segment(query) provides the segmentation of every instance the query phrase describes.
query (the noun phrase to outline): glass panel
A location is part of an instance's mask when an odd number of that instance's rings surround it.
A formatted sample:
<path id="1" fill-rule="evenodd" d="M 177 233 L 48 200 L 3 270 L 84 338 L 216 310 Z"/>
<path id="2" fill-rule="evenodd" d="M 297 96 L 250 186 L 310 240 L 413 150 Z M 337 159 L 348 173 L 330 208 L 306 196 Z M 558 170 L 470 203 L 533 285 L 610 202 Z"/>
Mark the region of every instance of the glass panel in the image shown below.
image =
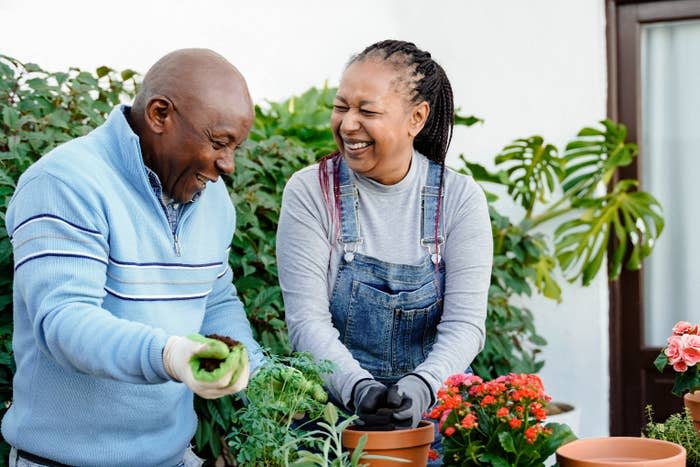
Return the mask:
<path id="1" fill-rule="evenodd" d="M 643 189 L 653 194 L 663 206 L 666 225 L 653 254 L 644 264 L 644 338 L 647 346 L 658 347 L 664 346 L 673 326 L 679 319 L 700 324 L 700 21 L 686 21 L 643 25 L 641 39 L 641 152 L 644 159 L 640 159 Z"/>

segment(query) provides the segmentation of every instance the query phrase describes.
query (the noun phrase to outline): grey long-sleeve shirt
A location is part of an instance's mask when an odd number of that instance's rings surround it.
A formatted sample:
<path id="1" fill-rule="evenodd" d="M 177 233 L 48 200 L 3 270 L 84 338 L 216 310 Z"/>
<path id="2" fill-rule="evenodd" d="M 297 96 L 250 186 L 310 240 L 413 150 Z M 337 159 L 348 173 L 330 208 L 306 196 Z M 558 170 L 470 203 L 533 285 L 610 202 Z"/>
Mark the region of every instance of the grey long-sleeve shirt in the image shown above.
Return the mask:
<path id="1" fill-rule="evenodd" d="M 337 229 L 332 223 L 318 179 L 319 165 L 315 164 L 299 171 L 292 176 L 285 187 L 277 235 L 277 252 L 278 268 L 291 344 L 295 350 L 310 352 L 317 359 L 328 359 L 336 363 L 338 369 L 326 378 L 326 386 L 335 398 L 347 405 L 353 385 L 361 378 L 372 377 L 359 364 L 339 339 L 339 333 L 332 325 L 329 302 L 342 256 L 342 244 L 336 241 Z M 437 339 L 427 359 L 414 370 L 430 382 L 434 393 L 449 375 L 463 372 L 483 347 L 487 297 L 492 263 L 492 235 L 486 200 L 482 190 L 473 179 L 446 169 L 444 189 L 445 243 L 441 250 L 446 270 L 443 313 L 438 328 Z M 421 191 L 426 181 L 428 160 L 416 151 L 407 176 L 397 184 L 386 186 L 352 172 L 352 177 L 359 190 L 359 217 L 362 241 L 357 252 L 387 262 L 418 265 L 428 253 L 420 244 L 421 232 Z M 332 170 L 329 163 L 330 190 L 328 196 L 333 204 Z"/>

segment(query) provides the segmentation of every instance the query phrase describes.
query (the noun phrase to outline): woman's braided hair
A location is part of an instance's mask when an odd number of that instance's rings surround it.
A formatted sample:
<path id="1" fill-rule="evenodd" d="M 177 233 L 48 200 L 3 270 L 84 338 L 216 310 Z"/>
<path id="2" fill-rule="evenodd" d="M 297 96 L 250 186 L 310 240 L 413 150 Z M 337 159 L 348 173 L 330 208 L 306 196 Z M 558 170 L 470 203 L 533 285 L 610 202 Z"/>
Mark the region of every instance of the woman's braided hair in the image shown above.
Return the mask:
<path id="1" fill-rule="evenodd" d="M 408 93 L 410 103 L 415 104 L 425 101 L 430 105 L 430 112 L 424 127 L 414 140 L 414 148 L 436 163 L 443 164 L 445 159 L 452 135 L 454 118 L 454 107 L 452 87 L 442 67 L 433 60 L 430 53 L 417 48 L 415 44 L 410 42 L 394 40 L 385 40 L 371 45 L 350 60 L 348 66 L 354 63 L 373 58 L 381 59 L 393 66 L 399 73 L 398 89 Z"/>
<path id="2" fill-rule="evenodd" d="M 430 53 L 417 48 L 414 43 L 396 40 L 384 40 L 371 45 L 350 59 L 348 67 L 354 63 L 372 59 L 382 61 L 396 69 L 398 76 L 396 84 L 398 90 L 407 94 L 410 104 L 417 104 L 424 101 L 429 104 L 430 110 L 426 123 L 413 142 L 414 148 L 430 160 L 442 166 L 435 230 L 435 236 L 437 240 L 441 209 L 446 154 L 452 137 L 454 121 L 454 104 L 452 87 L 443 68 L 432 58 Z M 337 171 L 340 154 L 336 152 L 325 157 L 320 161 L 319 178 L 324 196 L 328 196 L 329 184 L 327 166 L 328 159 L 333 161 L 333 173 L 335 202 L 332 210 L 330 200 L 326 198 L 326 204 L 331 211 L 331 218 L 336 222 L 340 211 L 340 203 Z M 436 254 L 440 253 L 436 242 Z"/>

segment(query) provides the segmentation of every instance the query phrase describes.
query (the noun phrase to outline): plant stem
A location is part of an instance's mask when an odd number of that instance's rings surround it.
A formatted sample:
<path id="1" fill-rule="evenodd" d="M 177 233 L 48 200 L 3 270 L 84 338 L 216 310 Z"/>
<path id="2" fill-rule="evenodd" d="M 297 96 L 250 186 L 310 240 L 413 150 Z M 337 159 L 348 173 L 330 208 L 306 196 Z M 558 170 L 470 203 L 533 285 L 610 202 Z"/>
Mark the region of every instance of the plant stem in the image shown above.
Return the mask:
<path id="1" fill-rule="evenodd" d="M 554 209 L 559 202 L 554 205 L 541 214 L 532 218 L 526 219 L 521 223 L 521 227 L 526 231 L 531 229 L 549 220 L 572 211 L 575 209 L 571 206 L 556 210 Z"/>

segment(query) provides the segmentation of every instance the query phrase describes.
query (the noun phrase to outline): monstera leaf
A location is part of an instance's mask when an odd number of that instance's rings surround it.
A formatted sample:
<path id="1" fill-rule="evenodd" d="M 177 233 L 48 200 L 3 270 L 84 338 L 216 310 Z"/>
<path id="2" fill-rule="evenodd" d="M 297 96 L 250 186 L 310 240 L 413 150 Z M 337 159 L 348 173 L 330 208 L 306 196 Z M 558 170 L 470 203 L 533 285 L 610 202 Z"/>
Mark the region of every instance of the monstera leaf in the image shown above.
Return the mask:
<path id="1" fill-rule="evenodd" d="M 584 285 L 589 285 L 601 266 L 611 238 L 615 238 L 613 254 L 610 259 L 610 279 L 618 278 L 629 246 L 633 249 L 628 256 L 626 267 L 633 270 L 641 268 L 641 260 L 651 253 L 655 241 L 661 233 L 664 223 L 661 213 L 661 206 L 655 198 L 646 192 L 632 191 L 638 187 L 637 180 L 620 180 L 611 192 L 602 198 L 587 199 L 581 202 L 579 206 L 583 211 L 580 217 L 563 223 L 555 230 L 555 252 L 562 269 L 566 271 L 576 270 L 575 276 L 570 277 L 571 282 L 581 276 Z"/>
<path id="2" fill-rule="evenodd" d="M 507 191 L 511 197 L 530 213 L 536 201 L 546 202 L 547 194 L 554 191 L 556 184 L 563 176 L 563 161 L 558 155 L 557 148 L 550 144 L 545 144 L 541 136 L 532 136 L 526 139 L 518 139 L 503 149 L 495 159 L 496 165 L 505 165 L 505 171 L 511 181 Z"/>
<path id="3" fill-rule="evenodd" d="M 583 198 L 592 194 L 600 182 L 607 185 L 618 167 L 625 166 L 632 162 L 637 153 L 637 147 L 632 143 L 626 143 L 627 130 L 625 126 L 608 120 L 601 121 L 603 129 L 587 127 L 582 129 L 574 140 L 567 144 L 563 158 L 565 166 L 562 188 L 565 194 L 569 194 L 576 198 Z M 576 204 L 576 200 L 572 199 L 572 203 Z"/>

